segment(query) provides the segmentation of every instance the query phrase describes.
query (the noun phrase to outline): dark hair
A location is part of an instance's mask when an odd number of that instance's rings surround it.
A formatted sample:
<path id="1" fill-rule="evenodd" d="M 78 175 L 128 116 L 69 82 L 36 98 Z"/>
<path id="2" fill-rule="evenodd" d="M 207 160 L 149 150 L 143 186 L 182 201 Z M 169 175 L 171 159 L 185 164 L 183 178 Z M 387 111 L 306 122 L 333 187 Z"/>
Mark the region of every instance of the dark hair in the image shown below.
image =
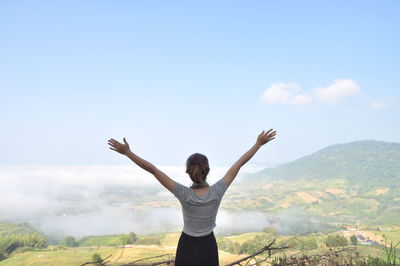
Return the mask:
<path id="1" fill-rule="evenodd" d="M 186 172 L 190 177 L 192 181 L 196 184 L 201 184 L 205 181 L 210 169 L 209 166 L 208 160 L 206 156 L 198 153 L 197 153 L 190 155 L 186 162 Z"/>

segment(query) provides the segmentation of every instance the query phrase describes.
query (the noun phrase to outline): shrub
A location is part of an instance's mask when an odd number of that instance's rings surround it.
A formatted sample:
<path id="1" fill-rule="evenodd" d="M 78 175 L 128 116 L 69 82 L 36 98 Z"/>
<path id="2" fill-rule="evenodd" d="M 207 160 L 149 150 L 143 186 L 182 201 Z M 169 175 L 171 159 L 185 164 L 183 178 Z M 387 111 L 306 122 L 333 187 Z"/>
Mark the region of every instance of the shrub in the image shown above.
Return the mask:
<path id="1" fill-rule="evenodd" d="M 100 255 L 101 254 L 95 253 L 93 254 L 92 255 L 92 264 L 95 265 L 101 265 L 103 260 Z"/>
<path id="2" fill-rule="evenodd" d="M 231 241 L 231 240 L 223 238 L 217 238 L 217 240 L 218 248 L 227 252 L 235 254 L 239 254 L 240 252 L 241 247 L 239 243 Z"/>
<path id="3" fill-rule="evenodd" d="M 344 236 L 338 235 L 332 235 L 328 236 L 325 242 L 328 247 L 346 246 L 348 245 L 348 241 L 347 240 Z"/>
<path id="4" fill-rule="evenodd" d="M 240 248 L 240 254 L 247 253 L 249 254 L 257 252 L 259 250 L 272 241 L 272 237 L 268 234 L 261 234 L 263 235 L 258 235 L 254 237 L 254 238 L 243 243 Z"/>
<path id="5" fill-rule="evenodd" d="M 68 236 L 64 239 L 63 243 L 65 246 L 70 247 L 75 247 L 79 246 L 79 242 L 77 242 L 73 236 Z"/>
<path id="6" fill-rule="evenodd" d="M 131 237 L 130 239 L 129 235 L 121 235 L 120 238 L 120 244 L 123 245 L 132 244 Z"/>
<path id="7" fill-rule="evenodd" d="M 353 245 L 357 245 L 358 244 L 358 240 L 356 236 L 354 235 L 353 234 L 350 238 L 350 240 Z"/>
<path id="8" fill-rule="evenodd" d="M 135 243 L 135 244 L 142 245 L 161 245 L 160 237 L 154 236 L 145 236 L 138 238 Z"/>
<path id="9" fill-rule="evenodd" d="M 137 237 L 135 233 L 134 232 L 130 232 L 129 235 L 129 237 L 131 241 L 131 243 L 134 243 L 137 239 Z"/>
<path id="10" fill-rule="evenodd" d="M 4 254 L 9 254 L 13 252 L 15 250 L 20 247 L 43 248 L 47 248 L 47 241 L 45 237 L 40 234 L 36 233 L 31 233 L 33 234 L 22 234 L 4 235 L 0 235 L 0 251 Z"/>

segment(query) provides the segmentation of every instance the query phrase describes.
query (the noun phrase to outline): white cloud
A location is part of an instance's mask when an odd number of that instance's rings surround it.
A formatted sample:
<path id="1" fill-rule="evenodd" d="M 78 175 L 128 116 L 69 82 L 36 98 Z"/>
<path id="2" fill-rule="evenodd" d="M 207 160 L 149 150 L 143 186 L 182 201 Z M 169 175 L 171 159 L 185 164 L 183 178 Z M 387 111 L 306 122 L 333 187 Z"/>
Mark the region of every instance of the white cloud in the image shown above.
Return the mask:
<path id="1" fill-rule="evenodd" d="M 138 233 L 152 233 L 162 231 L 178 231 L 181 227 L 180 210 L 171 208 L 162 208 L 142 210 L 134 209 L 145 200 L 149 201 L 156 195 L 161 200 L 175 200 L 171 193 L 161 193 L 166 191 L 156 179 L 145 171 L 136 166 L 110 166 L 88 165 L 52 166 L 24 166 L 0 165 L 0 214 L 0 219 L 17 222 L 28 222 L 42 231 L 48 234 L 59 236 L 71 234 L 77 237 L 93 234 L 107 234 L 134 231 Z M 174 179 L 185 184 L 189 183 L 183 167 L 175 167 L 161 166 L 160 168 Z"/>
<path id="2" fill-rule="evenodd" d="M 266 89 L 261 97 L 261 102 L 269 104 L 278 104 L 301 105 L 305 105 L 310 103 L 312 99 L 310 95 L 306 93 L 300 94 L 299 92 L 301 89 L 299 85 L 295 83 L 291 82 L 291 83 L 276 82 L 271 84 L 269 88 Z"/>
<path id="3" fill-rule="evenodd" d="M 378 101 L 374 101 L 370 103 L 369 108 L 369 109 L 374 110 L 381 110 L 386 108 L 389 107 L 391 102 L 393 102 L 397 101 L 397 98 L 395 97 L 385 97 Z"/>
<path id="4" fill-rule="evenodd" d="M 0 165 L 0 220 L 19 222 L 28 222 L 45 233 L 61 237 L 65 235 L 71 235 L 76 236 L 121 233 L 132 231 L 140 234 L 144 234 L 168 231 L 179 231 L 182 227 L 181 211 L 177 208 L 148 206 L 143 210 L 143 203 L 154 201 L 164 201 L 175 202 L 178 207 L 178 202 L 170 192 L 163 188 L 161 184 L 150 174 L 136 166 L 68 165 L 70 166 Z M 189 187 L 191 182 L 183 166 L 159 166 L 159 168 L 176 181 Z M 208 177 L 209 184 L 213 184 L 225 174 L 228 168 L 213 166 Z M 252 173 L 263 168 L 247 165 L 241 173 Z M 222 219 L 225 214 L 221 214 Z"/>
<path id="5" fill-rule="evenodd" d="M 260 229 L 271 226 L 271 225 L 266 214 L 258 211 L 250 211 L 234 212 L 222 209 L 218 213 L 216 222 L 217 226 L 215 231 L 218 233 L 244 232 L 253 231 L 260 231 Z"/>
<path id="6" fill-rule="evenodd" d="M 361 90 L 359 85 L 353 80 L 349 79 L 335 79 L 333 83 L 326 87 L 319 87 L 314 90 L 316 96 L 319 100 L 330 103 L 338 103 L 348 97 L 358 94 Z"/>

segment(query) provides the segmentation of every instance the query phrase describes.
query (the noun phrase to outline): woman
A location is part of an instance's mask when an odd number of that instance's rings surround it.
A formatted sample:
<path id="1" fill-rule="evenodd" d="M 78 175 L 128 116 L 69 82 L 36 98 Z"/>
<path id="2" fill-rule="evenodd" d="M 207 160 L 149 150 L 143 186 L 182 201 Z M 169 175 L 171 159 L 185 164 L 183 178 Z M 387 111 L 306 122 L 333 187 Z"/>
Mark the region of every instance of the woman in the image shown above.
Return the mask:
<path id="1" fill-rule="evenodd" d="M 194 184 L 189 188 L 182 185 L 173 180 L 151 163 L 141 158 L 132 152 L 125 138 L 123 144 L 113 139 L 108 140 L 111 149 L 129 157 L 136 164 L 153 175 L 160 183 L 177 197 L 181 204 L 184 223 L 184 227 L 179 240 L 175 260 L 175 266 L 210 266 L 219 265 L 218 258 L 218 249 L 215 237 L 213 231 L 216 226 L 215 222 L 218 209 L 222 198 L 225 192 L 237 175 L 241 167 L 250 160 L 259 149 L 265 144 L 275 138 L 276 132 L 271 128 L 270 130 L 261 132 L 258 136 L 256 143 L 236 162 L 232 166 L 222 178 L 212 186 L 208 185 L 206 178 L 210 170 L 207 157 L 201 154 L 195 153 L 188 158 L 186 164 L 186 172 L 190 177 Z"/>

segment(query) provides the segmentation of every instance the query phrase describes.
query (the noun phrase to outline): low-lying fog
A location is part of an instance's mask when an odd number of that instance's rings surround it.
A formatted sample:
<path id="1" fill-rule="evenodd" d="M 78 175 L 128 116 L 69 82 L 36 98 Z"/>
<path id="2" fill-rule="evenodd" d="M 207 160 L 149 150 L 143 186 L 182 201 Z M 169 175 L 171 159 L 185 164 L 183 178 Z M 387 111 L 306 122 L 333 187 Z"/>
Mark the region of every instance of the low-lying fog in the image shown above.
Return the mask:
<path id="1" fill-rule="evenodd" d="M 136 166 L 101 166 L 97 165 L 83 166 L 19 166 L 1 165 L 0 170 L 0 221 L 17 222 L 27 222 L 43 232 L 54 237 L 62 237 L 68 235 L 72 235 L 78 238 L 85 235 L 98 235 L 134 232 L 138 234 L 144 234 L 171 231 L 181 231 L 183 223 L 178 200 L 168 191 L 162 187 L 155 178 Z M 260 212 L 248 212 L 232 213 L 220 208 L 217 220 L 217 227 L 216 232 L 233 231 L 258 231 L 269 225 L 266 215 Z M 170 207 L 154 207 L 143 210 L 135 209 L 135 205 L 147 197 L 158 198 L 162 200 L 176 201 L 176 208 Z M 173 179 L 185 185 L 190 185 L 190 179 L 185 173 L 183 167 L 159 167 Z M 211 185 L 222 177 L 228 168 L 214 166 L 211 170 L 208 180 Z M 128 196 L 122 192 L 117 200 L 104 196 L 115 190 L 128 192 Z M 243 169 L 241 173 L 257 172 L 262 168 L 248 167 Z"/>

